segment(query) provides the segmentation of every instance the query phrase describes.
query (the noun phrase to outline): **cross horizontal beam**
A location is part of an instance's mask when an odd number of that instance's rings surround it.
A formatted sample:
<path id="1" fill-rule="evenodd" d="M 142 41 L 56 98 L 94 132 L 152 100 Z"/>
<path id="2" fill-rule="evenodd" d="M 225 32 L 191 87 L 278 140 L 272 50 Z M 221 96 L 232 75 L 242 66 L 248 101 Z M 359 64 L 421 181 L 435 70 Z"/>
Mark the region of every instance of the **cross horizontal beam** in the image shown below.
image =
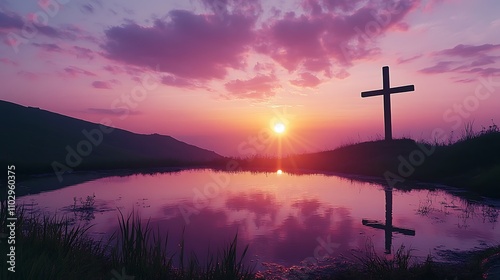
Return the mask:
<path id="1" fill-rule="evenodd" d="M 362 92 L 361 95 L 363 97 L 369 97 L 374 96 L 383 95 L 387 93 L 389 94 L 400 93 L 405 92 L 414 91 L 414 85 L 406 85 L 408 86 L 403 86 L 386 89 L 376 90 Z"/>
<path id="2" fill-rule="evenodd" d="M 362 223 L 363 225 L 379 229 L 388 230 L 410 236 L 415 236 L 415 230 L 402 228 L 398 227 L 390 226 L 389 227 L 379 221 L 373 220 L 362 219 Z"/>

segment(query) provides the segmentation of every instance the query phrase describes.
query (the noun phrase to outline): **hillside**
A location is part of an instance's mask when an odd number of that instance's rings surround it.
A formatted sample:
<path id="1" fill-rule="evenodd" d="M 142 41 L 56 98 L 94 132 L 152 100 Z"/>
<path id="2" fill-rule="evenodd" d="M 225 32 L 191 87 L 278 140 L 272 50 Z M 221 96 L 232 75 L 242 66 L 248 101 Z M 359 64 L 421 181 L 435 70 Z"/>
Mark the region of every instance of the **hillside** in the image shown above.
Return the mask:
<path id="1" fill-rule="evenodd" d="M 281 159 L 263 158 L 246 159 L 240 165 L 245 169 L 254 169 L 273 171 L 281 169 L 287 172 L 324 171 L 378 177 L 388 184 L 395 187 L 412 187 L 412 181 L 419 181 L 441 183 L 456 187 L 466 188 L 487 196 L 500 197 L 500 188 L 497 184 L 500 180 L 500 133 L 495 125 L 494 129 L 481 132 L 451 144 L 433 144 L 419 143 L 409 139 L 401 139 L 389 141 L 376 141 L 360 143 L 338 148 L 334 150 L 308 154 L 289 156 Z"/>
<path id="2" fill-rule="evenodd" d="M 72 169 L 77 170 L 170 166 L 190 165 L 204 163 L 222 157 L 214 152 L 184 143 L 169 136 L 159 135 L 142 135 L 123 130 L 85 121 L 32 107 L 27 107 L 4 101 L 0 101 L 0 117 L 2 121 L 0 125 L 0 162 L 1 166 L 15 164 L 18 172 L 31 173 L 54 172 L 54 167 L 58 170 Z"/>

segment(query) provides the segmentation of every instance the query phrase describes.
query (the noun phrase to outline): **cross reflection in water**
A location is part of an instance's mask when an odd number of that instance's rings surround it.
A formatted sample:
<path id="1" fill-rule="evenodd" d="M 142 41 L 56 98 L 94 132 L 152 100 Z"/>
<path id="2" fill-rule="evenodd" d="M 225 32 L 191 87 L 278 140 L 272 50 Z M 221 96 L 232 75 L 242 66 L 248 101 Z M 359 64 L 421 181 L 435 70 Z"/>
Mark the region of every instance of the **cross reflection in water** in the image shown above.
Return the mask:
<path id="1" fill-rule="evenodd" d="M 393 204 L 392 187 L 386 186 L 384 190 L 385 194 L 385 202 L 386 200 L 385 209 L 385 224 L 380 221 L 374 220 L 362 219 L 362 223 L 363 225 L 379 229 L 383 229 L 385 232 L 385 254 L 391 254 L 392 240 L 392 233 L 395 232 L 410 236 L 415 236 L 415 230 L 396 227 L 392 225 L 392 210 Z"/>

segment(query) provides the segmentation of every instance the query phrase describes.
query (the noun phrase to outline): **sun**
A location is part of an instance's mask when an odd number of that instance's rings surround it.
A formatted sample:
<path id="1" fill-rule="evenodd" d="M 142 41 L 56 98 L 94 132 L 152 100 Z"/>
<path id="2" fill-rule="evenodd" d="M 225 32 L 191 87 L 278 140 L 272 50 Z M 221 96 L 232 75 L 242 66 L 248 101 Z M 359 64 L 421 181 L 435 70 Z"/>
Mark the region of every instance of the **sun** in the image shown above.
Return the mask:
<path id="1" fill-rule="evenodd" d="M 273 128 L 274 132 L 279 133 L 277 134 L 281 134 L 284 133 L 286 128 L 284 124 L 279 122 L 280 123 L 276 123 Z"/>

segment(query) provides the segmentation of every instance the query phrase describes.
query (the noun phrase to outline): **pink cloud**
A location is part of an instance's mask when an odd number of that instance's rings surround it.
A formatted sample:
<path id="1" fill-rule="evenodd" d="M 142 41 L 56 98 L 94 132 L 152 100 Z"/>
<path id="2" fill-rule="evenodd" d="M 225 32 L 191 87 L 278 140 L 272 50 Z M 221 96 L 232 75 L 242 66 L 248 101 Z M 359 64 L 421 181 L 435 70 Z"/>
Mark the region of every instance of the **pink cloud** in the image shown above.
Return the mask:
<path id="1" fill-rule="evenodd" d="M 355 10 L 363 1 L 364 0 L 325 0 L 321 1 L 323 5 L 322 6 L 333 12 L 337 11 L 350 12 Z M 307 2 L 311 2 L 313 1 L 309 1 Z"/>
<path id="2" fill-rule="evenodd" d="M 456 79 L 455 82 L 462 83 L 469 83 L 477 81 L 476 79 L 466 78 L 464 79 Z"/>
<path id="3" fill-rule="evenodd" d="M 112 79 L 108 81 L 114 84 L 118 85 L 122 84 L 121 81 L 120 81 L 116 79 Z"/>
<path id="4" fill-rule="evenodd" d="M 310 73 L 306 72 L 305 73 L 301 73 L 300 78 L 301 79 L 291 80 L 290 82 L 295 85 L 298 86 L 305 87 L 309 87 L 313 88 L 317 86 L 321 83 L 321 80 L 315 76 Z"/>
<path id="5" fill-rule="evenodd" d="M 227 16 L 231 14 L 236 15 L 247 17 L 256 17 L 263 12 L 262 7 L 259 1 L 235 0 L 201 0 L 202 4 L 215 15 L 222 19 L 227 18 Z"/>
<path id="6" fill-rule="evenodd" d="M 16 74 L 19 76 L 29 80 L 37 80 L 39 77 L 39 75 L 29 71 L 25 71 L 24 70 L 20 71 Z"/>
<path id="7" fill-rule="evenodd" d="M 73 46 L 73 54 L 78 58 L 84 58 L 90 60 L 94 58 L 94 51 L 91 50 L 87 48 L 77 46 Z"/>
<path id="8" fill-rule="evenodd" d="M 74 78 L 77 77 L 84 75 L 85 76 L 97 76 L 97 75 L 91 72 L 77 67 L 71 66 L 70 67 L 66 67 L 64 70 L 65 74 L 69 75 L 69 76 Z"/>
<path id="9" fill-rule="evenodd" d="M 420 70 L 419 71 L 426 74 L 432 74 L 439 73 L 448 72 L 452 70 L 451 65 L 454 63 L 450 61 L 442 61 L 430 67 L 425 68 Z"/>
<path id="10" fill-rule="evenodd" d="M 0 11 L 0 31 L 17 31 L 21 32 L 22 29 L 28 26 L 38 34 L 44 35 L 48 37 L 53 38 L 69 39 L 74 38 L 74 35 L 70 32 L 66 30 L 53 27 L 46 25 L 41 25 L 36 23 L 36 19 L 37 15 L 33 13 L 27 15 L 26 20 L 17 14 L 12 12 Z"/>
<path id="11" fill-rule="evenodd" d="M 176 77 L 172 75 L 163 76 L 161 82 L 166 85 L 170 86 L 179 87 L 190 88 L 194 88 L 196 87 L 192 81 L 191 80 L 182 78 Z"/>
<path id="12" fill-rule="evenodd" d="M 477 57 L 474 61 L 472 61 L 470 65 L 471 67 L 482 66 L 492 64 L 496 62 L 497 57 L 488 56 L 486 55 L 485 55 Z"/>
<path id="13" fill-rule="evenodd" d="M 402 64 L 410 62 L 420 58 L 424 55 L 420 54 L 418 55 L 417 55 L 407 58 L 403 58 L 401 57 L 397 59 L 397 62 L 398 64 Z"/>
<path id="14" fill-rule="evenodd" d="M 276 67 L 275 66 L 273 63 L 265 63 L 257 62 L 254 67 L 254 71 L 259 72 L 269 72 L 273 73 L 274 72 Z"/>
<path id="15" fill-rule="evenodd" d="M 93 5 L 89 3 L 85 4 L 80 6 L 80 11 L 81 9 L 82 13 L 87 14 L 93 14 L 95 9 Z"/>
<path id="16" fill-rule="evenodd" d="M 174 10 L 169 12 L 169 21 L 155 20 L 153 26 L 145 27 L 134 23 L 130 23 L 117 27 L 112 27 L 106 31 L 106 42 L 103 47 L 108 58 L 138 66 L 157 67 L 163 71 L 181 78 L 196 79 L 203 80 L 224 78 L 227 72 L 227 68 L 242 69 L 244 65 L 244 56 L 253 38 L 252 28 L 254 24 L 254 19 L 238 15 L 225 15 L 224 19 L 214 15 L 197 15 L 187 11 Z"/>
<path id="17" fill-rule="evenodd" d="M 439 55 L 449 55 L 465 57 L 477 56 L 486 52 L 489 52 L 495 50 L 499 50 L 500 48 L 500 44 L 485 44 L 476 46 L 472 45 L 465 45 L 461 44 L 454 47 L 455 48 L 447 49 L 443 50 L 437 53 Z"/>
<path id="18" fill-rule="evenodd" d="M 110 83 L 103 81 L 94 81 L 92 84 L 93 87 L 99 89 L 111 89 L 112 87 Z"/>
<path id="19" fill-rule="evenodd" d="M 125 70 L 120 67 L 112 65 L 107 65 L 103 67 L 103 69 L 109 72 L 114 75 L 125 73 Z"/>
<path id="20" fill-rule="evenodd" d="M 500 68 L 494 68 L 492 67 L 486 68 L 476 67 L 478 68 L 473 68 L 465 72 L 472 73 L 476 73 L 484 77 L 489 76 L 496 75 L 500 74 Z"/>
<path id="21" fill-rule="evenodd" d="M 90 50 L 90 49 L 78 46 L 74 46 L 70 48 L 68 47 L 62 48 L 60 45 L 52 43 L 32 43 L 32 45 L 46 52 L 53 52 L 58 53 L 65 54 L 78 58 L 82 58 L 87 59 L 89 60 L 94 58 L 94 51 Z"/>
<path id="22" fill-rule="evenodd" d="M 485 68 L 484 66 L 497 63 L 500 57 L 494 54 L 496 51 L 500 50 L 500 44 L 467 45 L 460 44 L 452 48 L 436 52 L 432 55 L 438 59 L 444 59 L 433 66 L 419 70 L 420 72 L 428 74 L 445 73 L 449 72 L 465 74 L 473 74 L 484 77 L 492 75 L 499 75 L 499 68 L 491 67 Z M 456 78 L 456 82 L 467 82 L 471 79 L 468 77 L 463 78 Z M 453 62 L 445 60 L 451 57 L 458 57 L 461 59 Z"/>
<path id="23" fill-rule="evenodd" d="M 225 84 L 226 89 L 232 97 L 246 99 L 265 99 L 274 96 L 275 94 L 274 90 L 279 87 L 278 81 L 276 77 L 272 75 L 265 76 L 263 75 L 259 75 L 255 77 L 248 80 L 241 80 L 239 79 L 231 81 Z"/>
<path id="24" fill-rule="evenodd" d="M 227 0 L 201 0 L 208 12 L 201 14 L 177 10 L 171 11 L 166 19 L 154 19 L 150 25 L 140 25 L 130 21 L 120 26 L 112 27 L 105 31 L 106 39 L 102 47 L 107 58 L 121 62 L 128 66 L 156 68 L 167 74 L 163 79 L 163 83 L 171 86 L 186 87 L 209 80 L 226 78 L 228 69 L 246 70 L 248 54 L 251 50 L 269 56 L 278 64 L 292 72 L 298 70 L 302 72 L 321 73 L 327 77 L 345 78 L 349 75 L 344 68 L 348 67 L 356 60 L 368 59 L 381 54 L 376 44 L 379 37 L 392 30 L 407 30 L 408 25 L 403 21 L 407 15 L 421 4 L 422 0 L 367 1 L 361 0 L 300 0 L 305 13 L 283 12 L 274 7 L 271 12 L 276 16 L 264 21 L 261 26 L 256 26 L 257 19 L 263 12 L 259 1 Z M 254 70 L 261 76 L 271 76 L 275 70 L 257 64 Z M 316 81 L 302 79 L 294 81 L 298 83 L 312 84 Z"/>
<path id="25" fill-rule="evenodd" d="M 398 0 L 389 2 L 385 1 L 305 0 L 302 6 L 309 12 L 300 16 L 292 12 L 287 13 L 281 18 L 272 20 L 266 24 L 263 30 L 259 32 L 259 43 L 256 48 L 258 52 L 267 54 L 289 71 L 300 69 L 317 72 L 322 70 L 328 76 L 333 65 L 349 66 L 352 61 L 369 58 L 379 54 L 380 50 L 376 46 L 376 40 L 393 27 L 400 27 L 405 16 L 417 7 L 421 1 Z"/>
<path id="26" fill-rule="evenodd" d="M 52 39 L 75 40 L 84 40 L 96 43 L 99 41 L 91 34 L 73 25 L 67 25 L 56 27 L 47 25 L 39 24 L 40 19 L 38 18 L 40 15 L 36 13 L 30 13 L 24 18 L 17 14 L 16 13 L 3 10 L 0 10 L 0 33 L 12 32 L 16 33 L 20 36 L 22 36 L 23 30 L 30 30 L 30 33 L 42 35 Z M 7 40 L 6 42 L 9 46 L 14 43 Z"/>
<path id="27" fill-rule="evenodd" d="M 64 26 L 64 30 L 69 33 L 71 33 L 74 40 L 78 40 L 90 42 L 96 44 L 100 44 L 103 42 L 99 39 L 93 34 L 77 25 L 73 24 L 68 24 Z"/>
<path id="28" fill-rule="evenodd" d="M 408 23 L 404 22 L 399 22 L 401 23 L 396 24 L 393 26 L 393 30 L 405 32 L 409 30 L 410 29 L 410 25 Z"/>
<path id="29" fill-rule="evenodd" d="M 6 58 L 0 58 L 0 62 L 1 62 L 8 65 L 14 66 L 18 66 L 18 63 L 10 59 Z"/>
<path id="30" fill-rule="evenodd" d="M 64 51 L 63 50 L 59 45 L 51 43 L 33 43 L 32 45 L 37 47 L 45 51 L 50 52 L 56 52 L 60 53 Z"/>

